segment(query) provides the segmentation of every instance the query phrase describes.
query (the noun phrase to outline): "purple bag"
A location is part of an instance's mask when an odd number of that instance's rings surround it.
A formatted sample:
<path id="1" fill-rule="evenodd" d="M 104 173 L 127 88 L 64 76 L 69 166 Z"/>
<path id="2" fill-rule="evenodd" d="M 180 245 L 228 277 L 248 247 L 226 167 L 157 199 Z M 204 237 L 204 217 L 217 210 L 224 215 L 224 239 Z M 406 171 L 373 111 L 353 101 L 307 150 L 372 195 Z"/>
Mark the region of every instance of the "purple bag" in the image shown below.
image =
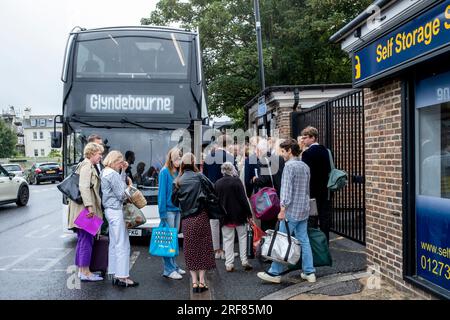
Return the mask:
<path id="1" fill-rule="evenodd" d="M 74 224 L 78 226 L 80 228 L 86 231 L 94 236 L 97 234 L 103 222 L 103 220 L 95 215 L 91 218 L 86 217 L 89 213 L 88 208 L 84 208 L 79 214 L 77 218 L 74 220 Z"/>
<path id="2" fill-rule="evenodd" d="M 265 187 L 260 190 L 256 193 L 250 197 L 250 202 L 255 216 L 261 220 L 273 220 L 278 214 L 280 210 L 280 201 L 275 189 L 272 176 L 271 165 L 268 159 L 266 157 L 265 159 L 268 165 L 272 187 Z"/>
<path id="3" fill-rule="evenodd" d="M 280 211 L 280 201 L 275 189 L 271 187 L 265 187 L 260 190 L 256 193 L 250 197 L 250 201 L 251 205 L 256 217 L 262 220 L 272 220 L 277 216 Z"/>

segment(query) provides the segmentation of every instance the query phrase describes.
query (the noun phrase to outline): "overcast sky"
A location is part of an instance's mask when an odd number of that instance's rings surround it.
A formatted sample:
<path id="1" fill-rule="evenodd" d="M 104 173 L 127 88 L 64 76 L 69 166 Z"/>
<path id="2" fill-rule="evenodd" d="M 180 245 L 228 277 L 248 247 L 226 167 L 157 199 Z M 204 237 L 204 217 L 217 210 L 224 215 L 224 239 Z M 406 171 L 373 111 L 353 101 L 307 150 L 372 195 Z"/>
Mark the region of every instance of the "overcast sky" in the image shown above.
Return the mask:
<path id="1" fill-rule="evenodd" d="M 61 114 L 62 86 L 60 79 L 65 46 L 68 35 L 74 26 L 80 26 L 88 28 L 125 25 L 140 25 L 141 17 L 148 17 L 150 13 L 156 6 L 157 0 L 78 0 L 74 1 L 62 0 L 0 0 L 0 112 L 12 105 L 23 110 L 26 106 L 32 108 L 32 114 Z"/>

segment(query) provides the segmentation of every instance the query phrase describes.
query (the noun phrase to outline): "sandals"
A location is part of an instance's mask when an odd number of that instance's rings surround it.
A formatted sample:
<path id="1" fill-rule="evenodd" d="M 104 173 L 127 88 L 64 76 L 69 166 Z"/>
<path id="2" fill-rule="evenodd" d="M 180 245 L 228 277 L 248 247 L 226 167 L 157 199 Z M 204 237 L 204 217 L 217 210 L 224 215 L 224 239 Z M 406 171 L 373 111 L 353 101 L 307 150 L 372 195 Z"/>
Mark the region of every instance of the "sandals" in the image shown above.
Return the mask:
<path id="1" fill-rule="evenodd" d="M 199 291 L 197 292 L 203 292 L 208 290 L 209 289 L 207 285 L 203 283 L 199 283 L 198 288 Z"/>
<path id="2" fill-rule="evenodd" d="M 208 290 L 209 289 L 208 286 L 202 283 L 193 283 L 192 285 L 192 289 L 194 293 L 201 293 Z"/>

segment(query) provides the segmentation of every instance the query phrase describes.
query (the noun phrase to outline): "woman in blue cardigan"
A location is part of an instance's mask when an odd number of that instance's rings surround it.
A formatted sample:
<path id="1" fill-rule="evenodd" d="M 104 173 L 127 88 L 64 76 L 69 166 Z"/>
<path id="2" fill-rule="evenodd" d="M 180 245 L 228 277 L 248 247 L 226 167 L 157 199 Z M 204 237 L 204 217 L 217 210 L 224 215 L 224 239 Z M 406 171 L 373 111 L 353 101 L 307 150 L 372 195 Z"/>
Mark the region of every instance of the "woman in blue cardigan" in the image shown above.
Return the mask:
<path id="1" fill-rule="evenodd" d="M 158 181 L 158 208 L 161 221 L 161 225 L 164 225 L 179 229 L 180 223 L 180 210 L 178 207 L 174 206 L 171 200 L 173 180 L 177 177 L 180 164 L 181 154 L 181 149 L 174 148 L 169 151 L 164 168 L 160 171 Z M 182 275 L 187 273 L 177 265 L 175 257 L 171 258 L 163 257 L 163 263 L 164 267 L 163 276 L 168 278 L 177 280 L 182 279 Z"/>

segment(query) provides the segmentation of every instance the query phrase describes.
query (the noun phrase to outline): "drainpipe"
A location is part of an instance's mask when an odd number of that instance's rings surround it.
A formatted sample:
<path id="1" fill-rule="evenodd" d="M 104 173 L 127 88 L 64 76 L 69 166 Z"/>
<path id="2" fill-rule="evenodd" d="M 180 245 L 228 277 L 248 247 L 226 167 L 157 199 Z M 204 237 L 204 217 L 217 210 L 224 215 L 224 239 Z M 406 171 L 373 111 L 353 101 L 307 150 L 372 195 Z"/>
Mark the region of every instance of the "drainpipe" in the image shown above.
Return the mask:
<path id="1" fill-rule="evenodd" d="M 298 88 L 294 88 L 294 100 L 293 111 L 296 111 L 297 109 L 297 107 L 299 103 L 299 90 Z"/>

